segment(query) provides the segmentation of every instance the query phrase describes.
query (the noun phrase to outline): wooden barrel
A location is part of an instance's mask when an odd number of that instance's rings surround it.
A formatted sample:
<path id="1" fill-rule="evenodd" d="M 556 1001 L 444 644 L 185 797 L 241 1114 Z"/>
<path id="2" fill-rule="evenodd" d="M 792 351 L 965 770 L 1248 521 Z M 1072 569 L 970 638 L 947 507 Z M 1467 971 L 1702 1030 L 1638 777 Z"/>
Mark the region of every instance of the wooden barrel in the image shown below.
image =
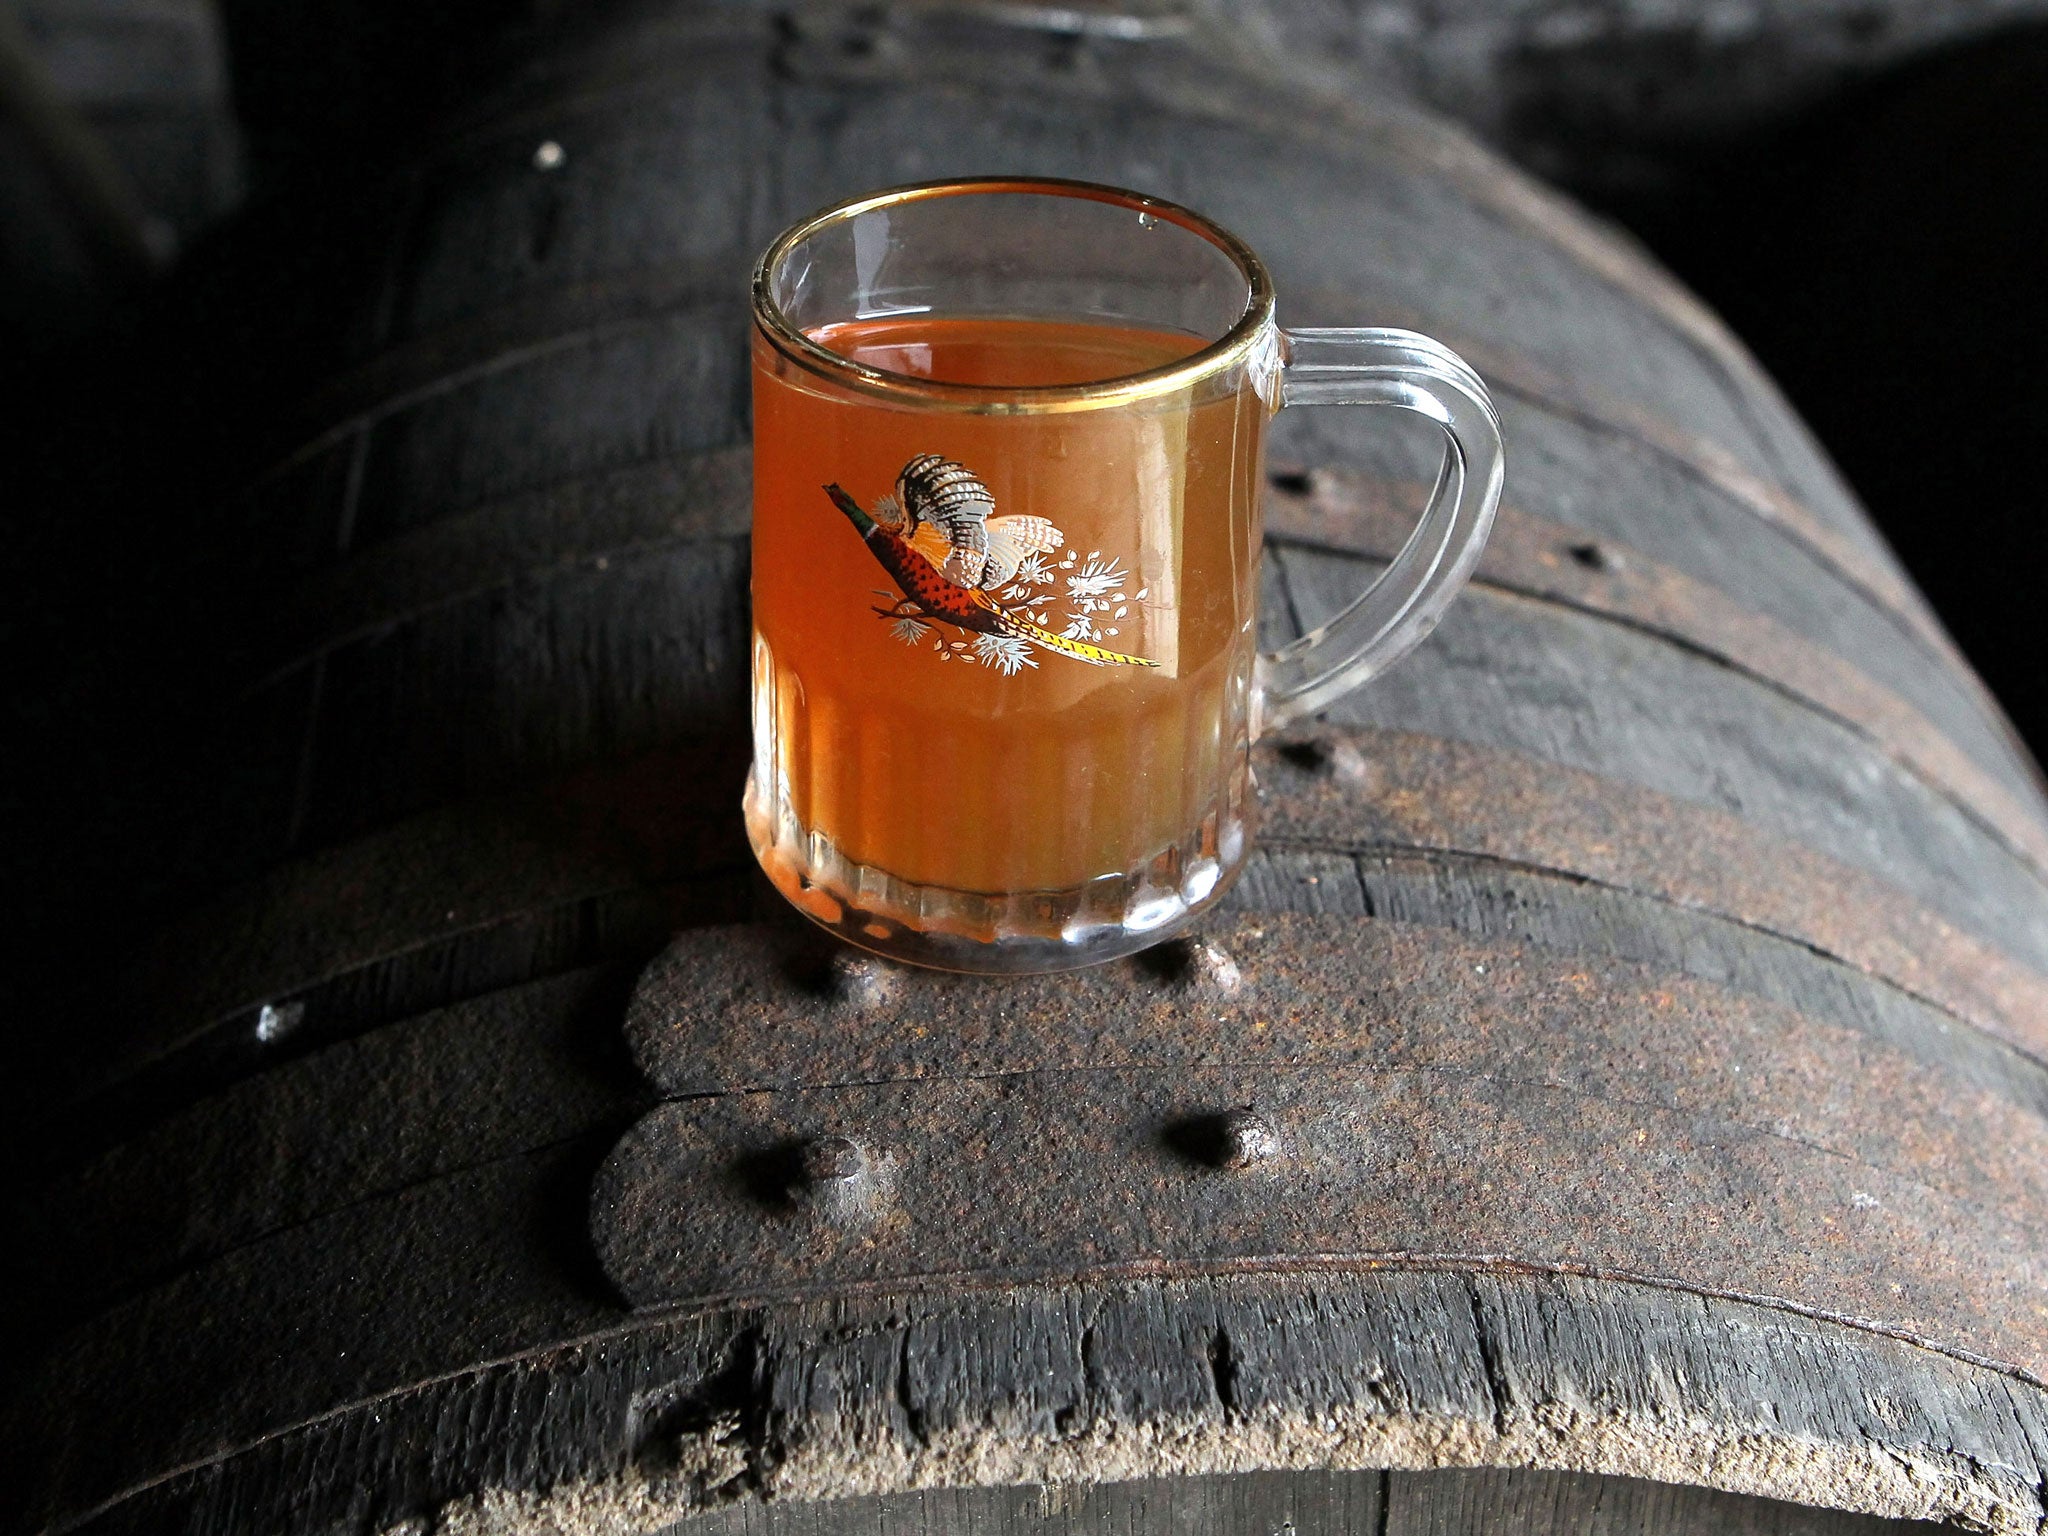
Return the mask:
<path id="1" fill-rule="evenodd" d="M 1082 1531 L 1873 1530 L 1915 1518 L 2031 1532 L 2047 1518 L 2048 821 L 2035 771 L 1802 427 L 1718 323 L 1613 236 L 1439 124 L 1393 104 L 1304 98 L 1247 44 L 1160 14 L 1060 33 L 987 9 L 785 14 L 652 8 L 557 45 L 293 262 L 248 265 L 241 489 L 215 513 L 210 567 L 240 630 L 208 671 L 220 698 L 168 809 L 192 894 L 70 1013 L 77 1060 L 41 1102 L 32 1195 L 16 1219 L 40 1258 L 17 1309 L 38 1338 L 0 1421 L 8 1528 L 57 1531 L 599 1531 Z M 1428 646 L 1305 734 L 1261 747 L 1262 851 L 1204 937 L 1081 976 L 989 982 L 903 972 L 817 947 L 756 883 L 737 821 L 746 749 L 746 261 L 782 223 L 857 187 L 1004 169 L 1140 185 L 1207 210 L 1263 251 L 1290 324 L 1412 323 L 1472 359 L 1501 401 L 1512 467 L 1498 532 L 1472 589 Z M 1429 448 L 1365 412 L 1283 417 L 1268 505 L 1267 613 L 1276 639 L 1316 622 L 1397 546 Z"/>

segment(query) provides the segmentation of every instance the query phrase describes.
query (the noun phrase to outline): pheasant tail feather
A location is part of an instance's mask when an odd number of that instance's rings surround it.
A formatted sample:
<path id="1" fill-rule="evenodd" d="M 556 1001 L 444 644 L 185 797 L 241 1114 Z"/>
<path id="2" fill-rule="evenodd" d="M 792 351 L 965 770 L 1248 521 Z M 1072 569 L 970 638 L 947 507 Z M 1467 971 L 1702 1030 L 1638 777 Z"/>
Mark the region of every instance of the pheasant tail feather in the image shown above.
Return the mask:
<path id="1" fill-rule="evenodd" d="M 988 608 L 1007 630 L 1038 645 L 1094 665 L 1124 665 L 1144 667 L 1158 667 L 1158 661 L 1120 653 L 1054 633 L 1012 612 L 987 604 Z"/>

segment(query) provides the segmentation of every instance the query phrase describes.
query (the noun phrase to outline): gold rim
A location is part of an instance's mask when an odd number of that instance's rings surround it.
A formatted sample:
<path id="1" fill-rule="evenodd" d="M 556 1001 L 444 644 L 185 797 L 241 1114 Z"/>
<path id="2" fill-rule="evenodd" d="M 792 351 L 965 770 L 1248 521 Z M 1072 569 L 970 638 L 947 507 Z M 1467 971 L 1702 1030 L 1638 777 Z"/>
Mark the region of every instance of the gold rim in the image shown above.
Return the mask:
<path id="1" fill-rule="evenodd" d="M 1274 302 L 1271 280 L 1259 258 L 1243 241 L 1201 215 L 1164 199 L 1105 185 L 1066 179 L 985 177 L 923 183 L 871 192 L 826 208 L 786 230 L 769 246 L 754 270 L 751 304 L 758 332 L 786 358 L 813 373 L 860 392 L 926 407 L 982 414 L 1021 414 L 1092 409 L 1184 390 L 1247 359 L 1258 346 L 1273 320 Z M 1205 239 L 1231 259 L 1248 284 L 1245 312 L 1223 336 L 1175 363 L 1135 374 L 1077 385 L 1008 386 L 949 383 L 868 367 L 821 346 L 791 323 L 773 296 L 771 279 L 796 246 L 833 225 L 876 209 L 944 197 L 992 193 L 1038 193 L 1114 204 L 1166 220 Z"/>

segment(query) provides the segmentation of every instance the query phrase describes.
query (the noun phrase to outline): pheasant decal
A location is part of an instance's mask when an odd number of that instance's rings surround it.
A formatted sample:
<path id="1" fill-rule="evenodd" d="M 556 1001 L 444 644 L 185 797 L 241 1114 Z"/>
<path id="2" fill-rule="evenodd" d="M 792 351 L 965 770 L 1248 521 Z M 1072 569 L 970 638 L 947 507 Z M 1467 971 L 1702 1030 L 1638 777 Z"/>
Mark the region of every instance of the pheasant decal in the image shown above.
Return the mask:
<path id="1" fill-rule="evenodd" d="M 1066 634 L 1055 633 L 1030 617 L 1022 602 L 1004 600 L 1024 596 L 1020 576 L 1050 581 L 1046 559 L 1061 547 L 1063 535 L 1047 518 L 1032 516 L 993 516 L 994 500 L 978 477 L 957 462 L 928 454 L 911 458 L 897 478 L 894 495 L 881 497 L 869 513 L 836 483 L 823 487 L 904 595 L 892 606 L 874 610 L 908 640 L 921 639 L 928 622 L 942 623 L 980 637 L 968 659 L 980 659 L 1008 674 L 1030 665 L 1030 645 L 1094 665 L 1156 666 L 1157 662 L 1113 651 L 1089 642 L 1117 632 L 1098 628 L 1091 615 L 1112 610 L 1101 594 L 1122 586 L 1124 576 L 1092 555 L 1084 574 L 1067 580 L 1070 591 L 1086 593 Z M 1113 609 L 1120 618 L 1129 604 Z"/>

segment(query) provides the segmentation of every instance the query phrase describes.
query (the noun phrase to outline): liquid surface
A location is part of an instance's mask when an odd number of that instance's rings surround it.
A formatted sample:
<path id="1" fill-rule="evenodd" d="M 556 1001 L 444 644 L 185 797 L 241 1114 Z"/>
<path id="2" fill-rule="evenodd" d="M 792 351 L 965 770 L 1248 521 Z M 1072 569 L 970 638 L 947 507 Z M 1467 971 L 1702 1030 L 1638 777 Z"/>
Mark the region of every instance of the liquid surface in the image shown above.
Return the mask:
<path id="1" fill-rule="evenodd" d="M 1265 407 L 1241 379 L 1110 408 L 1004 416 L 905 408 L 837 389 L 789 363 L 756 337 L 754 591 L 756 802 L 859 866 L 917 885 L 980 893 L 1064 890 L 1135 870 L 1214 823 L 1219 804 L 1242 792 L 1259 534 L 1254 493 Z M 906 465 L 926 454 L 957 465 L 984 485 L 993 504 L 979 515 L 998 534 L 1007 518 L 1044 519 L 1019 571 L 978 591 L 989 605 L 1049 634 L 1154 664 L 1091 664 L 1029 637 L 948 623 L 920 604 L 878 550 L 823 488 L 832 483 L 883 527 L 908 531 L 890 503 Z M 917 317 L 834 327 L 815 338 L 845 355 L 886 369 L 960 384 L 1071 384 L 1134 374 L 1183 358 L 1203 344 L 1193 337 L 1086 324 Z M 922 549 L 943 559 L 949 547 L 928 524 Z M 962 599 L 963 587 L 932 586 L 941 606 Z"/>
<path id="2" fill-rule="evenodd" d="M 1088 324 L 998 320 L 948 320 L 917 316 L 846 323 L 820 328 L 810 338 L 843 357 L 885 371 L 946 383 L 1002 387 L 1036 387 L 1086 384 L 1122 378 L 1180 361 L 1205 347 L 1204 340 L 1177 333 Z"/>

